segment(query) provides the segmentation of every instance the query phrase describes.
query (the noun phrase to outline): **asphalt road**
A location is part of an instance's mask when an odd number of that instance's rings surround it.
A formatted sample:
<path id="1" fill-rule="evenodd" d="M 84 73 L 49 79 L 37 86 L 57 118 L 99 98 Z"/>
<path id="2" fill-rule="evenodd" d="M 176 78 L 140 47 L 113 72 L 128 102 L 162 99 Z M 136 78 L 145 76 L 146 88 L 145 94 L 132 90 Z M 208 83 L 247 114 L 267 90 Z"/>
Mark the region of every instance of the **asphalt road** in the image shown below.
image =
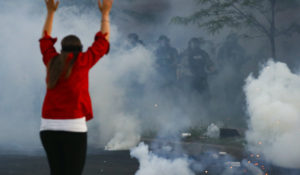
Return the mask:
<path id="1" fill-rule="evenodd" d="M 100 153 L 94 154 L 90 154 L 87 156 L 86 163 L 83 175 L 133 175 L 137 170 L 139 165 L 137 160 L 130 157 L 129 151 L 101 151 Z M 49 175 L 49 169 L 46 157 L 42 155 L 31 156 L 19 155 L 0 155 L 0 175 Z"/>
<path id="2" fill-rule="evenodd" d="M 130 157 L 129 151 L 107 151 L 96 149 L 89 149 L 89 152 L 87 156 L 86 161 L 85 167 L 83 175 L 134 175 L 139 168 L 139 164 L 137 160 Z M 28 155 L 12 154 L 11 153 L 5 154 L 5 152 L 0 152 L 0 175 L 49 175 L 49 169 L 46 157 L 42 152 L 35 154 Z M 243 150 L 239 148 L 225 146 L 207 144 L 195 143 L 175 143 L 181 145 L 188 155 L 193 156 L 201 154 L 201 152 L 213 149 L 214 150 L 224 151 L 231 154 L 238 160 L 245 158 L 243 154 Z M 272 166 L 268 168 L 268 175 L 300 175 L 300 169 L 289 169 Z M 196 175 L 201 175 L 206 173 L 199 173 Z M 218 173 L 212 175 L 218 175 Z M 214 167 L 211 168 L 215 169 Z"/>

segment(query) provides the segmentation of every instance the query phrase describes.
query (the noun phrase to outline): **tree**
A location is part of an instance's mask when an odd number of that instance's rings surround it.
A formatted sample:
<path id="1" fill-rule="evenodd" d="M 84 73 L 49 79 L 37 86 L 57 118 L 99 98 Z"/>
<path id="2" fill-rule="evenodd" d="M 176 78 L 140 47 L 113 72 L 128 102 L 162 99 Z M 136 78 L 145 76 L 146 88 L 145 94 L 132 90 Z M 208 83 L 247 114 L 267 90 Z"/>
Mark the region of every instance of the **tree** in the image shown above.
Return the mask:
<path id="1" fill-rule="evenodd" d="M 171 21 L 172 23 L 181 24 L 195 24 L 202 28 L 206 29 L 209 33 L 214 34 L 222 29 L 226 27 L 237 29 L 247 28 L 255 29 L 256 35 L 257 36 L 253 36 L 244 34 L 244 36 L 251 37 L 267 37 L 270 43 L 271 52 L 271 56 L 276 60 L 276 38 L 283 35 L 290 35 L 294 33 L 300 33 L 300 25 L 296 22 L 290 22 L 289 24 L 282 27 L 277 26 L 277 19 L 278 15 L 292 8 L 299 7 L 297 0 L 226 0 L 195 0 L 198 5 L 202 5 L 200 9 L 191 15 L 186 17 L 174 17 Z"/>

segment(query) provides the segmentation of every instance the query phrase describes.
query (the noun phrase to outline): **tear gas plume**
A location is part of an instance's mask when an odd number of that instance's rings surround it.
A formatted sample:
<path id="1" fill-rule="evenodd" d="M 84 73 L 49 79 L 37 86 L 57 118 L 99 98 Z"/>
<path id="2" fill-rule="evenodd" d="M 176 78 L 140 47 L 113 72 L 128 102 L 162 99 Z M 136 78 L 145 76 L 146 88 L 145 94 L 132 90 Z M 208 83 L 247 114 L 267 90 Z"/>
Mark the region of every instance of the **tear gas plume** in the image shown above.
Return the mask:
<path id="1" fill-rule="evenodd" d="M 0 24 L 6 27 L 0 28 L 1 43 L 0 41 L 1 61 L 4 63 L 0 65 L 0 79 L 1 83 L 0 100 L 0 148 L 5 149 L 22 151 L 24 153 L 41 149 L 41 145 L 39 139 L 39 128 L 42 102 L 45 92 L 45 67 L 42 63 L 38 40 L 41 36 L 45 13 L 35 9 L 45 8 L 43 3 L 34 3 L 31 1 L 1 1 L 0 16 L 1 19 Z M 53 37 L 57 37 L 61 40 L 64 35 L 74 33 L 80 37 L 86 49 L 92 42 L 95 34 L 100 28 L 99 23 L 99 12 L 95 7 L 94 11 L 88 11 L 80 16 L 77 12 L 79 9 L 73 6 L 71 7 L 61 6 L 54 19 Z M 111 42 L 114 43 L 114 39 L 118 37 L 118 33 L 115 26 L 112 24 L 112 37 Z M 58 51 L 60 50 L 59 42 L 55 45 Z M 20 4 L 24 5 L 20 10 Z M 92 86 L 94 81 L 91 79 Z"/>
<path id="2" fill-rule="evenodd" d="M 163 158 L 158 156 L 154 154 L 150 151 L 149 150 L 148 146 L 141 142 L 138 146 L 132 149 L 130 155 L 138 159 L 140 164 L 139 169 L 136 173 L 135 175 L 152 175 L 156 174 L 165 175 L 194 175 L 193 171 L 189 168 L 189 163 L 187 158 L 177 158 L 173 160 Z"/>
<path id="3" fill-rule="evenodd" d="M 249 76 L 246 82 L 245 91 L 247 99 L 249 117 L 249 130 L 247 131 L 246 138 L 248 142 L 248 149 L 255 153 L 261 153 L 267 161 L 278 166 L 289 168 L 300 168 L 300 131 L 299 127 L 300 121 L 300 76 L 291 72 L 285 63 L 269 61 L 263 68 L 258 77 Z"/>
<path id="4" fill-rule="evenodd" d="M 242 174 L 253 175 L 262 175 L 264 174 L 262 170 L 253 164 L 245 160 L 236 162 L 230 155 L 224 154 L 219 153 L 215 151 L 207 151 L 199 155 L 194 155 L 190 156 L 184 152 L 178 153 L 174 156 L 174 152 L 169 150 L 162 147 L 158 151 L 156 147 L 154 151 L 152 145 L 150 150 L 149 146 L 142 142 L 136 147 L 131 149 L 130 153 L 131 157 L 138 159 L 139 163 L 139 168 L 135 175 L 151 175 L 156 174 L 169 175 L 171 174 L 178 175 L 213 174 L 228 175 L 238 175 Z M 171 149 L 174 148 L 170 145 Z"/>
<path id="5" fill-rule="evenodd" d="M 129 83 L 142 84 L 147 84 L 146 82 L 153 71 L 153 67 L 152 64 L 154 59 L 152 53 L 143 47 L 138 47 L 128 51 L 122 49 L 114 52 L 107 58 L 102 60 L 101 64 L 97 65 L 95 69 L 95 73 L 91 78 L 96 81 L 91 87 L 91 93 L 93 94 L 94 110 L 98 117 L 95 120 L 99 130 L 101 143 L 108 143 L 105 148 L 109 150 L 124 149 L 128 149 L 134 146 L 138 143 L 142 129 L 140 119 L 137 112 L 129 109 L 131 105 L 135 107 L 138 96 L 135 96 L 136 92 L 128 92 L 138 90 L 138 87 L 131 87 Z"/>
<path id="6" fill-rule="evenodd" d="M 205 135 L 211 138 L 219 138 L 220 134 L 220 128 L 213 123 L 209 125 L 207 129 L 207 133 L 206 131 Z"/>
<path id="7" fill-rule="evenodd" d="M 112 133 L 113 135 L 105 147 L 106 150 L 126 150 L 135 146 L 140 140 L 140 130 L 139 126 L 140 126 L 137 122 L 137 120 L 133 120 L 132 117 L 128 116 L 123 116 L 119 118 L 117 114 L 116 117 L 113 121 L 110 126 L 114 127 L 113 130 L 116 131 Z M 107 130 L 103 131 L 107 133 Z"/>
<path id="8" fill-rule="evenodd" d="M 201 95 L 191 91 L 182 94 L 176 88 L 163 91 L 161 79 L 155 70 L 153 48 L 151 44 L 130 49 L 126 48 L 126 37 L 128 33 L 136 32 L 148 43 L 155 43 L 160 34 L 167 34 L 171 40 L 171 43 L 181 51 L 186 47 L 188 40 L 192 37 L 209 36 L 195 26 L 175 26 L 169 24 L 170 18 L 179 15 L 188 15 L 192 9 L 197 8 L 193 0 L 185 1 L 178 0 L 163 2 L 164 7 L 157 9 L 157 20 L 152 20 L 148 23 L 144 23 L 132 16 L 128 12 L 137 9 L 148 9 L 147 1 L 131 0 L 115 2 L 111 20 L 111 50 L 109 55 L 104 57 L 90 72 L 90 89 L 95 117 L 89 124 L 89 146 L 105 147 L 109 150 L 128 149 L 136 145 L 139 141 L 143 132 L 149 130 L 157 131 L 162 135 L 171 135 L 192 126 L 204 125 L 213 122 L 224 120 L 224 113 L 228 116 L 235 116 L 240 121 L 244 121 L 242 107 L 243 96 L 239 96 L 239 100 L 232 100 L 228 94 L 236 94 L 236 88 L 232 88 L 231 82 L 237 80 L 231 77 L 233 71 L 222 72 L 210 80 L 211 99 L 210 103 L 201 99 Z M 0 28 L 0 48 L 2 65 L 0 63 L 0 149 L 20 150 L 24 152 L 40 150 L 41 146 L 38 136 L 42 102 L 45 94 L 45 67 L 42 63 L 38 40 L 41 34 L 46 11 L 43 1 L 37 3 L 30 0 L 0 1 L 0 24 L 5 27 Z M 80 5 L 82 1 L 77 1 L 76 6 L 70 2 L 66 5 L 66 1 L 61 1 L 60 7 L 55 16 L 52 35 L 60 40 L 67 34 L 76 34 L 81 39 L 85 50 L 92 42 L 95 34 L 100 28 L 100 14 L 96 5 L 89 5 L 84 8 Z M 232 91 L 224 91 L 225 83 L 230 84 L 227 88 Z M 228 98 L 238 105 L 233 107 L 232 103 L 228 103 Z M 230 112 L 241 108 L 241 110 L 234 115 Z M 216 127 L 210 127 L 210 131 L 217 131 Z M 59 40 L 55 47 L 60 51 Z M 236 120 L 231 119 L 228 123 L 234 124 Z M 228 70 L 225 65 L 221 65 L 223 70 Z M 209 114 L 208 110 L 216 112 Z M 248 83 L 257 79 L 252 78 Z M 216 49 L 217 45 L 211 44 Z M 155 3 L 162 3 L 156 0 Z M 179 14 L 177 9 L 181 9 Z M 248 138 L 252 138 L 250 133 Z M 289 139 L 288 135 L 285 139 Z"/>
<path id="9" fill-rule="evenodd" d="M 6 10 L 0 11 L 1 23 L 6 28 L 1 28 L 0 34 L 2 39 L 1 43 L 2 61 L 6 64 L 1 64 L 1 71 L 0 78 L 1 82 L 0 103 L 1 114 L 0 125 L 0 144 L 1 148 L 24 151 L 40 149 L 39 136 L 38 137 L 42 102 L 45 91 L 45 67 L 42 63 L 38 40 L 40 37 L 45 14 L 39 11 L 31 12 L 39 5 L 45 4 L 36 4 L 29 2 L 22 10 L 12 7 L 17 6 L 18 2 L 1 2 L 4 7 L 8 7 L 12 9 L 11 11 Z M 121 48 L 117 51 L 112 51 L 110 56 L 104 57 L 96 67 L 91 71 L 90 78 L 91 94 L 94 105 L 94 109 L 95 117 L 94 124 L 91 124 L 90 131 L 101 132 L 90 135 L 92 144 L 104 146 L 107 142 L 110 149 L 127 149 L 135 145 L 139 141 L 140 125 L 136 115 L 129 113 L 125 105 L 126 91 L 129 87 L 125 87 L 133 80 L 142 83 L 147 80 L 149 73 L 151 73 L 153 59 L 152 53 L 141 47 L 127 52 L 125 48 Z M 52 36 L 56 37 L 60 40 L 67 34 L 74 33 L 79 36 L 86 49 L 92 42 L 95 34 L 100 28 L 99 23 L 100 15 L 96 7 L 90 11 L 86 11 L 82 14 L 78 14 L 78 8 L 74 6 L 61 6 L 55 17 Z M 120 36 L 116 26 L 112 24 L 111 29 L 111 50 L 125 39 Z M 55 46 L 60 51 L 59 40 Z M 126 77 L 125 83 L 119 83 Z M 15 18 L 20 20 L 17 22 L 13 22 Z"/>
<path id="10" fill-rule="evenodd" d="M 258 77 L 249 76 L 246 81 L 245 92 L 247 99 L 249 117 L 249 129 L 246 134 L 246 138 L 248 143 L 247 148 L 252 152 L 257 153 L 256 157 L 263 159 L 272 164 L 277 166 L 289 168 L 299 168 L 299 139 L 299 129 L 298 125 L 300 120 L 299 102 L 300 96 L 298 90 L 300 87 L 300 76 L 292 73 L 289 69 L 286 64 L 278 62 L 269 61 L 263 68 Z M 149 151 L 149 147 L 142 143 L 131 151 L 131 155 L 139 160 L 140 166 L 137 175 L 155 174 L 156 171 L 161 172 L 161 165 L 170 166 L 164 164 L 180 160 L 183 161 L 181 165 L 185 165 L 180 169 L 194 174 L 200 172 L 209 173 L 208 169 L 216 170 L 216 174 L 229 175 L 243 174 L 245 171 L 249 174 L 262 175 L 265 173 L 257 166 L 260 164 L 254 164 L 245 159 L 240 162 L 237 169 L 230 165 L 236 165 L 231 157 L 225 157 L 214 152 L 207 152 L 198 156 L 192 155 L 198 159 L 191 158 L 184 154 L 184 150 L 179 146 L 180 148 L 168 145 L 168 140 L 165 146 L 163 143 L 152 146 L 153 151 Z M 211 137 L 215 137 L 219 135 L 220 129 L 214 124 L 210 124 L 205 135 Z"/>
<path id="11" fill-rule="evenodd" d="M 11 1 L 1 1 L 0 16 L 0 26 L 1 24 L 0 33 L 1 40 L 0 43 L 1 60 L 0 69 L 0 141 L 0 149 L 7 149 L 33 151 L 39 147 L 38 133 L 42 95 L 44 92 L 44 87 L 43 83 L 44 79 L 44 72 L 42 63 L 36 58 L 41 58 L 38 48 L 38 39 L 41 34 L 42 19 L 37 15 L 31 13 L 30 9 L 34 8 L 31 3 L 25 4 L 20 8 L 15 8 L 17 4 Z"/>
<path id="12" fill-rule="evenodd" d="M 116 11 L 112 16 L 111 37 L 111 51 L 109 55 L 104 57 L 90 72 L 90 89 L 95 117 L 93 121 L 88 123 L 89 127 L 89 141 L 91 146 L 101 146 L 111 150 L 120 149 L 128 149 L 137 144 L 143 131 L 151 129 L 158 130 L 162 128 L 167 132 L 173 132 L 189 126 L 192 120 L 202 121 L 202 114 L 205 114 L 204 110 L 198 107 L 198 103 L 195 96 L 188 101 L 186 97 L 176 97 L 177 91 L 161 92 L 159 80 L 153 65 L 154 61 L 153 50 L 141 46 L 133 49 L 126 48 L 126 32 L 135 32 L 117 26 L 118 15 Z M 45 11 L 44 2 L 36 3 L 29 0 L 18 1 L 1 1 L 0 15 L 2 28 L 0 30 L 0 46 L 2 64 L 1 65 L 0 79 L 1 83 L 0 99 L 0 148 L 24 151 L 32 151 L 41 149 L 38 133 L 39 129 L 42 102 L 45 94 L 45 67 L 42 63 L 38 40 L 40 38 L 45 17 Z M 60 7 L 55 16 L 52 36 L 59 38 L 55 46 L 60 52 L 60 41 L 65 35 L 76 34 L 81 40 L 84 46 L 84 51 L 92 42 L 95 34 L 100 28 L 99 24 L 100 14 L 96 6 L 90 6 L 86 9 L 73 5 L 65 5 L 61 2 Z M 175 98 L 182 98 L 180 109 L 176 107 Z M 23 5 L 21 9 L 16 7 Z M 160 36 L 156 32 L 156 37 Z"/>

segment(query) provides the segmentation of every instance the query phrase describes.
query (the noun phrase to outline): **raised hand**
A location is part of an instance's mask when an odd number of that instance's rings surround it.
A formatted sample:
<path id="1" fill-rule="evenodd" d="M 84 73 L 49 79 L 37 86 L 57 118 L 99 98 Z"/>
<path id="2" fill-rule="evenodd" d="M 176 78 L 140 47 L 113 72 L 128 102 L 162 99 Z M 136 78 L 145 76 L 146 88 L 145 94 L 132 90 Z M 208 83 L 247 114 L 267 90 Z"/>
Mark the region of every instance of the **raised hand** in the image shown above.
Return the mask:
<path id="1" fill-rule="evenodd" d="M 42 38 L 45 34 L 45 32 L 49 35 L 51 35 L 52 30 L 53 20 L 55 12 L 57 9 L 59 4 L 59 0 L 45 0 L 46 8 L 47 6 L 47 11 L 48 11 L 46 19 L 42 33 Z"/>
<path id="2" fill-rule="evenodd" d="M 114 0 L 103 0 L 103 3 L 102 1 L 101 3 L 102 0 L 98 0 L 98 5 L 100 10 L 102 14 L 109 14 L 109 13 L 112 7 L 113 1 Z"/>
<path id="3" fill-rule="evenodd" d="M 47 7 L 47 11 L 50 12 L 55 12 L 57 9 L 59 5 L 59 0 L 57 0 L 55 3 L 55 0 L 45 0 L 46 5 Z"/>
<path id="4" fill-rule="evenodd" d="M 110 25 L 109 14 L 112 7 L 113 1 L 114 0 L 98 0 L 99 11 L 100 10 L 102 14 L 101 28 L 101 32 L 104 34 L 106 34 L 105 37 L 106 40 L 109 41 L 110 35 Z"/>

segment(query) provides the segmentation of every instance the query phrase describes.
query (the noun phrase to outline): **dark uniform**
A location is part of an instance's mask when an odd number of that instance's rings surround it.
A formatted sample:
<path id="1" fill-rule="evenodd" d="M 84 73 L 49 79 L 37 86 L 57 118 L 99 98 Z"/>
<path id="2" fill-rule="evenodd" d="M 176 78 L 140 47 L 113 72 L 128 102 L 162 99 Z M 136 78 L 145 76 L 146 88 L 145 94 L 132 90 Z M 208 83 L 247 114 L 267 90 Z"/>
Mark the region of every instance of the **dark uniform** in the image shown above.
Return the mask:
<path id="1" fill-rule="evenodd" d="M 232 34 L 228 35 L 225 41 L 221 47 L 218 52 L 217 58 L 219 63 L 224 66 L 225 65 L 230 65 L 234 67 L 238 66 L 239 67 L 242 65 L 245 60 L 245 51 L 243 47 L 238 43 L 238 36 L 235 34 Z"/>
<path id="2" fill-rule="evenodd" d="M 214 68 L 214 65 L 209 56 L 208 53 L 200 48 L 200 40 L 197 38 L 193 38 L 189 41 L 188 46 L 188 48 L 184 51 L 183 55 L 183 59 L 186 59 L 186 63 L 190 71 L 191 75 L 191 79 L 192 87 L 196 89 L 198 92 L 202 92 L 206 90 L 207 90 L 208 86 L 207 79 L 208 73 L 212 72 Z"/>
<path id="3" fill-rule="evenodd" d="M 222 76 L 223 84 L 218 88 L 223 92 L 224 100 L 229 103 L 232 108 L 226 115 L 242 115 L 243 111 L 238 109 L 242 109 L 243 99 L 244 99 L 243 95 L 244 95 L 243 91 L 244 81 L 245 77 L 243 77 L 241 68 L 245 64 L 246 60 L 246 54 L 244 48 L 239 44 L 239 40 L 238 35 L 233 33 L 228 35 L 226 39 L 220 48 L 218 52 L 217 59 L 219 66 L 220 72 L 226 76 Z"/>
<path id="4" fill-rule="evenodd" d="M 177 49 L 173 47 L 171 47 L 169 38 L 163 35 L 159 37 L 158 42 L 158 47 L 155 53 L 157 58 L 156 60 L 157 70 L 160 75 L 165 83 L 163 84 L 173 84 L 176 80 L 176 70 L 177 66 L 178 54 Z"/>

